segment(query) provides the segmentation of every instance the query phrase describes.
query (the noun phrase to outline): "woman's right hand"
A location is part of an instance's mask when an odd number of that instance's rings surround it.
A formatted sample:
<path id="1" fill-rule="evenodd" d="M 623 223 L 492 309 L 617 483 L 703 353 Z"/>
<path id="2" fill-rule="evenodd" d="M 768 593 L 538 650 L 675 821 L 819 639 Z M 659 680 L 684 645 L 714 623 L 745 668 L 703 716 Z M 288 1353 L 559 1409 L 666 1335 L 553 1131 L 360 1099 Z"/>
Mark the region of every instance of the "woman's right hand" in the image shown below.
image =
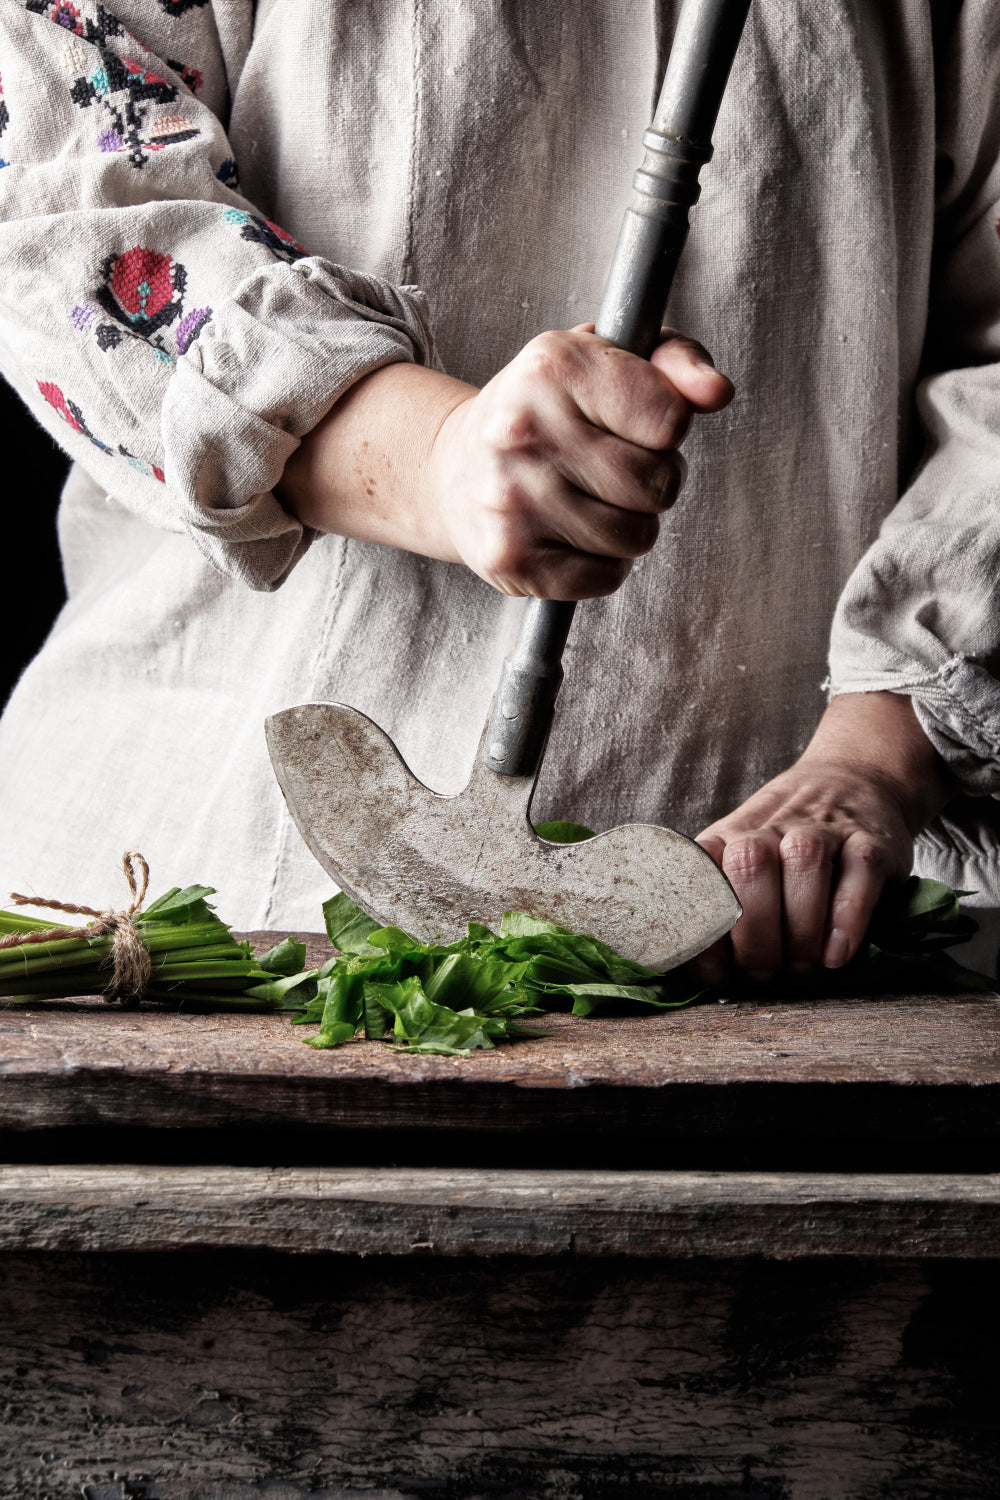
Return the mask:
<path id="1" fill-rule="evenodd" d="M 586 326 L 537 336 L 481 390 L 424 367 L 402 364 L 386 366 L 361 380 L 341 398 L 290 459 L 277 492 L 287 509 L 318 530 L 379 542 L 465 565 L 505 594 L 567 600 L 604 596 L 619 588 L 634 563 L 656 540 L 660 515 L 674 503 L 684 479 L 684 464 L 678 450 L 694 413 L 719 410 L 732 399 L 733 388 L 698 343 L 668 332 L 648 362 L 618 349 Z"/>
<path id="2" fill-rule="evenodd" d="M 717 411 L 732 398 L 733 388 L 698 345 L 677 335 L 667 335 L 648 362 L 614 347 L 586 325 L 566 332 L 548 332 L 534 339 L 480 391 L 457 404 L 440 425 L 429 470 L 441 526 L 461 561 L 504 594 L 570 600 L 609 595 L 623 583 L 635 559 L 652 549 L 658 534 L 660 515 L 675 503 L 686 470 L 679 448 L 694 412 Z"/>

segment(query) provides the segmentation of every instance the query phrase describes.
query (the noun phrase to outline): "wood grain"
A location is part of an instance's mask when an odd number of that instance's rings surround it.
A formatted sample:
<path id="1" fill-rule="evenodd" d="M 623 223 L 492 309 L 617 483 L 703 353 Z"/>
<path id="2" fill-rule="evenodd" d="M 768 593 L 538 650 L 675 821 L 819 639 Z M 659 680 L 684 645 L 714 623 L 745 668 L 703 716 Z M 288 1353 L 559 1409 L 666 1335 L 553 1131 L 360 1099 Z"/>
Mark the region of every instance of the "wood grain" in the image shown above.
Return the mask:
<path id="1" fill-rule="evenodd" d="M 9 1500 L 384 1500 L 881 1500 L 981 1500 L 1000 1493 L 997 1263 L 542 1260 L 467 1261 L 252 1254 L 48 1255 L 0 1256 L 0 1498 Z"/>
<path id="2" fill-rule="evenodd" d="M 108 1125 L 156 1129 L 218 1125 L 502 1132 L 533 1131 L 641 1134 L 684 1139 L 746 1131 L 776 1135 L 807 1128 L 816 1139 L 1000 1140 L 1000 997 L 915 995 L 841 1000 L 760 1000 L 697 1005 L 680 1012 L 644 1017 L 575 1019 L 563 1014 L 541 1018 L 547 1037 L 460 1059 L 401 1055 L 377 1043 L 357 1043 L 323 1053 L 302 1045 L 307 1032 L 280 1016 L 119 1011 L 94 1000 L 21 1007 L 0 1004 L 0 1128 L 13 1130 Z M 281 934 L 251 934 L 268 943 Z"/>
<path id="3" fill-rule="evenodd" d="M 117 1166 L 68 1167 L 0 1167 L 0 1250 L 149 1251 L 219 1248 L 370 1255 L 491 1256 L 765 1257 L 780 1259 L 823 1256 L 942 1257 L 969 1259 L 1000 1256 L 1000 1176 L 555 1171 Z"/>

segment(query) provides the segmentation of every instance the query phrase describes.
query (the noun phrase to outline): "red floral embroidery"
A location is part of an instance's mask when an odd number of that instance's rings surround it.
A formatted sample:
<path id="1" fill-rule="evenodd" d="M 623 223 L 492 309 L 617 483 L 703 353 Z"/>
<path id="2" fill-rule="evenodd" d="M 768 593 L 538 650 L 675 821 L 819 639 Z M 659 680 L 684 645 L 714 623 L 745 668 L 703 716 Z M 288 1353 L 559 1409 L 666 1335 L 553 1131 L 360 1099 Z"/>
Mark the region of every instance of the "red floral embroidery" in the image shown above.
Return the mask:
<path id="1" fill-rule="evenodd" d="M 90 437 L 79 408 L 73 403 L 67 401 L 61 389 L 55 383 L 38 381 L 38 389 L 46 401 L 71 428 Z"/>
<path id="2" fill-rule="evenodd" d="M 165 474 L 161 467 L 144 462 L 119 443 L 116 450 L 97 438 L 89 428 L 78 405 L 66 397 L 60 387 L 52 382 L 37 381 L 37 385 L 41 395 L 71 429 L 87 437 L 93 445 L 110 455 L 124 457 L 130 466 L 147 477 L 151 476 L 165 484 Z"/>
<path id="3" fill-rule="evenodd" d="M 167 253 L 147 247 L 135 246 L 118 255 L 109 257 L 101 267 L 102 284 L 94 293 L 95 299 L 114 321 L 100 323 L 95 330 L 98 345 L 105 351 L 117 348 L 126 336 L 133 336 L 150 344 L 160 358 L 171 361 L 185 352 L 212 317 L 209 307 L 185 308 L 183 299 L 187 283 L 187 270 Z M 166 331 L 176 324 L 170 343 L 165 339 Z"/>

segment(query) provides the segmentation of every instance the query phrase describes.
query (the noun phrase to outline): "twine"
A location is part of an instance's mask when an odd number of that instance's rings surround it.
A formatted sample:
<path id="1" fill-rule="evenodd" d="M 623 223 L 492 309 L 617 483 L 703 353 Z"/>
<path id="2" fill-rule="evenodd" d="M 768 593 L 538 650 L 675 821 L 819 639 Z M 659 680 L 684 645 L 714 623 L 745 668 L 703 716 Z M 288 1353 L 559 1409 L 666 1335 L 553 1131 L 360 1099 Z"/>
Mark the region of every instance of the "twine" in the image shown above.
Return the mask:
<path id="1" fill-rule="evenodd" d="M 112 955 L 114 967 L 112 982 L 103 994 L 107 1000 L 128 1003 L 140 1000 L 149 982 L 151 967 L 150 956 L 131 919 L 141 908 L 148 887 L 149 867 L 143 855 L 134 849 L 122 855 L 122 864 L 132 903 L 125 909 L 100 911 L 86 906 L 11 893 L 10 899 L 15 905 L 42 907 L 79 915 L 87 915 L 98 919 L 88 925 L 72 929 L 61 926 L 24 934 L 10 934 L 0 938 L 0 950 L 51 941 L 86 939 L 113 933 Z"/>

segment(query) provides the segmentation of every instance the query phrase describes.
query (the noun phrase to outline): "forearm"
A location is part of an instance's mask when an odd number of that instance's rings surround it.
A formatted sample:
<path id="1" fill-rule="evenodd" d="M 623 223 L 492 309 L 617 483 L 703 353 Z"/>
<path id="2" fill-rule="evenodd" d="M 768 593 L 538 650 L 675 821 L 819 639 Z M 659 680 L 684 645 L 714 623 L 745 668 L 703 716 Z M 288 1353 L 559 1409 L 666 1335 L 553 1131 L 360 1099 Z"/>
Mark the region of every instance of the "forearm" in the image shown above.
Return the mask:
<path id="1" fill-rule="evenodd" d="M 647 361 L 615 348 L 583 326 L 539 334 L 480 390 L 435 371 L 407 364 L 389 364 L 355 383 L 314 428 L 288 462 L 276 492 L 285 509 L 311 528 L 378 543 L 465 565 L 506 595 L 565 599 L 602 597 L 620 586 L 636 558 L 649 550 L 656 538 L 660 515 L 675 502 L 685 470 L 677 451 L 694 413 L 717 411 L 732 398 L 732 387 L 700 346 L 671 332 Z"/>
<path id="2" fill-rule="evenodd" d="M 888 692 L 841 694 L 832 699 L 800 763 L 817 762 L 845 764 L 887 785 L 900 806 L 911 834 L 916 834 L 932 820 L 955 795 L 955 788 L 943 762 L 920 725 L 909 696 Z"/>
<path id="3" fill-rule="evenodd" d="M 427 503 L 432 449 L 441 426 L 457 405 L 476 393 L 474 386 L 418 365 L 398 363 L 384 366 L 356 383 L 304 439 L 287 464 L 276 492 L 285 509 L 314 530 L 380 543 L 448 561 L 459 560 L 452 544 L 439 523 L 436 509 Z"/>

